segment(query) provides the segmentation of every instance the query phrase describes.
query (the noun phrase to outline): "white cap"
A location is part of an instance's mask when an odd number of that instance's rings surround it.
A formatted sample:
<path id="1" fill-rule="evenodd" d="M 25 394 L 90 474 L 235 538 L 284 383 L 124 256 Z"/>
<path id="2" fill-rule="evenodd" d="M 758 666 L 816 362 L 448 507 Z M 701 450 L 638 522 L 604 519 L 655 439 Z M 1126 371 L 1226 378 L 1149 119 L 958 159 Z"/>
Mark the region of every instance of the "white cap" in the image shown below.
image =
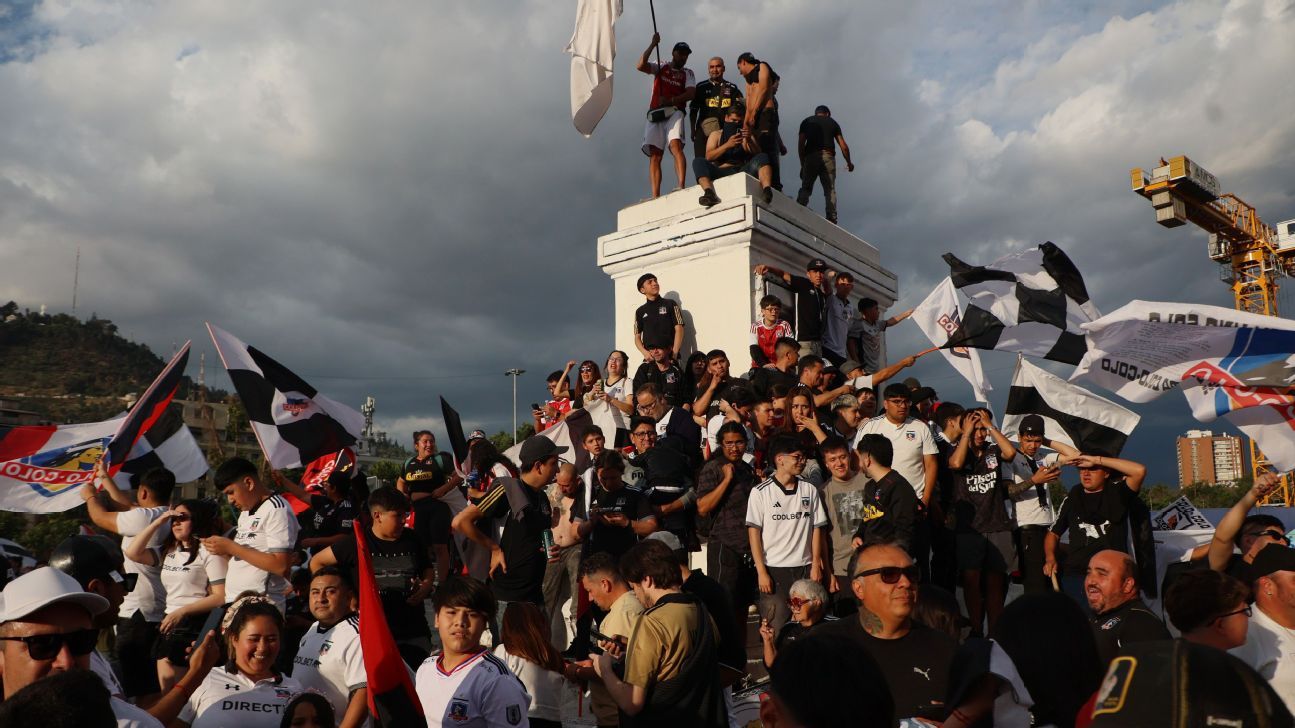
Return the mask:
<path id="1" fill-rule="evenodd" d="M 36 569 L 11 581 L 0 594 L 0 623 L 19 620 L 53 604 L 65 602 L 76 604 L 85 608 L 93 617 L 109 609 L 109 602 L 101 596 L 86 592 L 74 578 L 49 566 Z"/>
<path id="2" fill-rule="evenodd" d="M 659 541 L 664 544 L 673 551 L 678 551 L 683 549 L 681 542 L 677 536 L 669 531 L 660 530 L 652 533 L 646 539 Z"/>

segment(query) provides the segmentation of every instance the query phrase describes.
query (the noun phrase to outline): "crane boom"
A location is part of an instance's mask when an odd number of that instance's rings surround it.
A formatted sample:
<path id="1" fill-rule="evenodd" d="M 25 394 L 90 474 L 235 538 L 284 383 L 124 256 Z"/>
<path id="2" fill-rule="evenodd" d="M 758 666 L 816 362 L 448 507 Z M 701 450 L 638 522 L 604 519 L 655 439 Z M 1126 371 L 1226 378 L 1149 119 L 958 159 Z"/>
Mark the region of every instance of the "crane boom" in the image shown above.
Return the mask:
<path id="1" fill-rule="evenodd" d="M 1151 201 L 1158 223 L 1166 227 L 1177 227 L 1190 223 L 1209 233 L 1207 255 L 1221 266 L 1220 279 L 1232 289 L 1237 310 L 1271 316 L 1278 316 L 1277 296 L 1280 277 L 1295 274 L 1295 246 L 1284 247 L 1276 229 L 1262 221 L 1254 207 L 1235 195 L 1222 193 L 1216 177 L 1185 156 L 1164 160 L 1148 174 L 1141 168 L 1131 169 L 1132 190 Z M 1262 474 L 1275 471 L 1251 439 L 1250 445 L 1252 473 L 1256 479 Z M 1291 478 L 1283 474 L 1280 487 L 1266 499 L 1266 503 L 1280 502 L 1292 506 Z"/>

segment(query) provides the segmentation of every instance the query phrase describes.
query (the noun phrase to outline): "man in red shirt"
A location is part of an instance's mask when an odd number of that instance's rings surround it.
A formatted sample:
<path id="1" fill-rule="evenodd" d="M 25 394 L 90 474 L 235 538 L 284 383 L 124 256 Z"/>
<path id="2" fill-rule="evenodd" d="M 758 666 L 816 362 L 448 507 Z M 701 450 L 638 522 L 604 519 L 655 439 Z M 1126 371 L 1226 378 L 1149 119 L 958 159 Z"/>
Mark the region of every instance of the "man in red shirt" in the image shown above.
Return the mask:
<path id="1" fill-rule="evenodd" d="M 651 63 L 648 59 L 660 42 L 659 33 L 654 33 L 651 43 L 641 56 L 636 67 L 638 71 L 654 76 L 650 106 L 645 127 L 642 150 L 649 158 L 649 174 L 653 199 L 660 196 L 662 172 L 661 166 L 665 148 L 669 148 L 674 158 L 679 190 L 685 186 L 685 161 L 683 143 L 685 120 L 684 109 L 695 93 L 696 82 L 692 71 L 684 67 L 691 52 L 687 43 L 679 42 L 674 45 L 670 62 L 666 64 Z"/>

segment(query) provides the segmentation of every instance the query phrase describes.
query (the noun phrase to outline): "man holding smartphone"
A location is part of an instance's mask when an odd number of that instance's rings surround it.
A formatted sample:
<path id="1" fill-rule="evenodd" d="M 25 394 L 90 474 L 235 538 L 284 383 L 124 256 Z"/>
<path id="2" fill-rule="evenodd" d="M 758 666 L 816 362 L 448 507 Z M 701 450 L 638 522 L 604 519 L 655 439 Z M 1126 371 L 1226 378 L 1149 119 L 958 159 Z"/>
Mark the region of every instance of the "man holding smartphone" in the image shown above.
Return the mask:
<path id="1" fill-rule="evenodd" d="M 769 156 L 760 147 L 751 131 L 743 127 L 741 119 L 746 109 L 739 103 L 735 103 L 725 112 L 723 124 L 720 129 L 711 133 L 707 139 L 705 156 L 693 158 L 694 174 L 704 191 L 698 203 L 709 209 L 720 202 L 713 185 L 713 180 L 742 172 L 758 177 L 762 188 L 762 200 L 768 205 L 772 199 L 773 173 Z"/>
<path id="2" fill-rule="evenodd" d="M 1050 498 L 1049 485 L 1059 482 L 1060 466 L 1079 453 L 1072 446 L 1046 438 L 1044 419 L 1036 413 L 1022 418 L 1018 430 L 1018 443 L 1016 447 L 1016 456 L 1006 463 L 1006 470 L 1011 478 L 1008 488 L 1009 496 L 1013 502 L 1017 527 L 1017 550 L 1024 589 L 1027 594 L 1048 593 L 1051 589 L 1048 578 L 1043 574 L 1044 554 L 1044 542 L 1048 531 L 1055 520 L 1055 512 Z M 1044 447 L 1050 448 L 1056 452 L 1042 453 Z"/>

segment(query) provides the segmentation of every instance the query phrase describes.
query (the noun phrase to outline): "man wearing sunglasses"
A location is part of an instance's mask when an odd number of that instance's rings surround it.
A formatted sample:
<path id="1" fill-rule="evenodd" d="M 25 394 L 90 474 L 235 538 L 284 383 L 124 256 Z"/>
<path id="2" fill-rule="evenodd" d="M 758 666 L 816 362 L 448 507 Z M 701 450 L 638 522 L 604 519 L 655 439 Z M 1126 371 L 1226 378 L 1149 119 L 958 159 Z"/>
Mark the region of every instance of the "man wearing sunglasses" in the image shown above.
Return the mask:
<path id="1" fill-rule="evenodd" d="M 943 722 L 949 712 L 944 704 L 950 664 L 958 646 L 952 638 L 931 628 L 915 623 L 912 618 L 919 582 L 919 572 L 912 559 L 904 549 L 894 544 L 873 544 L 864 547 L 855 564 L 851 585 L 860 606 L 857 617 L 844 618 L 817 628 L 817 634 L 824 637 L 849 640 L 863 648 L 882 669 L 894 701 L 896 719 L 916 717 Z"/>
<path id="2" fill-rule="evenodd" d="M 1219 522 L 1210 543 L 1194 550 L 1192 554 L 1193 560 L 1206 555 L 1210 569 L 1224 572 L 1246 583 L 1250 583 L 1250 575 L 1247 567 L 1257 553 L 1272 542 L 1286 546 L 1290 545 L 1286 533 L 1287 529 L 1281 520 L 1271 514 L 1250 512 L 1278 486 L 1279 480 L 1275 474 L 1267 473 L 1259 477 L 1252 488 L 1246 492 Z"/>
<path id="3" fill-rule="evenodd" d="M 42 567 L 20 577 L 7 585 L 0 599 L 0 676 L 3 680 L 5 700 L 22 689 L 53 673 L 76 669 L 90 669 L 99 632 L 94 623 L 113 611 L 104 596 L 88 592 L 71 576 L 51 567 Z M 142 710 L 114 696 L 111 704 L 119 726 L 151 727 L 162 725 Z"/>

